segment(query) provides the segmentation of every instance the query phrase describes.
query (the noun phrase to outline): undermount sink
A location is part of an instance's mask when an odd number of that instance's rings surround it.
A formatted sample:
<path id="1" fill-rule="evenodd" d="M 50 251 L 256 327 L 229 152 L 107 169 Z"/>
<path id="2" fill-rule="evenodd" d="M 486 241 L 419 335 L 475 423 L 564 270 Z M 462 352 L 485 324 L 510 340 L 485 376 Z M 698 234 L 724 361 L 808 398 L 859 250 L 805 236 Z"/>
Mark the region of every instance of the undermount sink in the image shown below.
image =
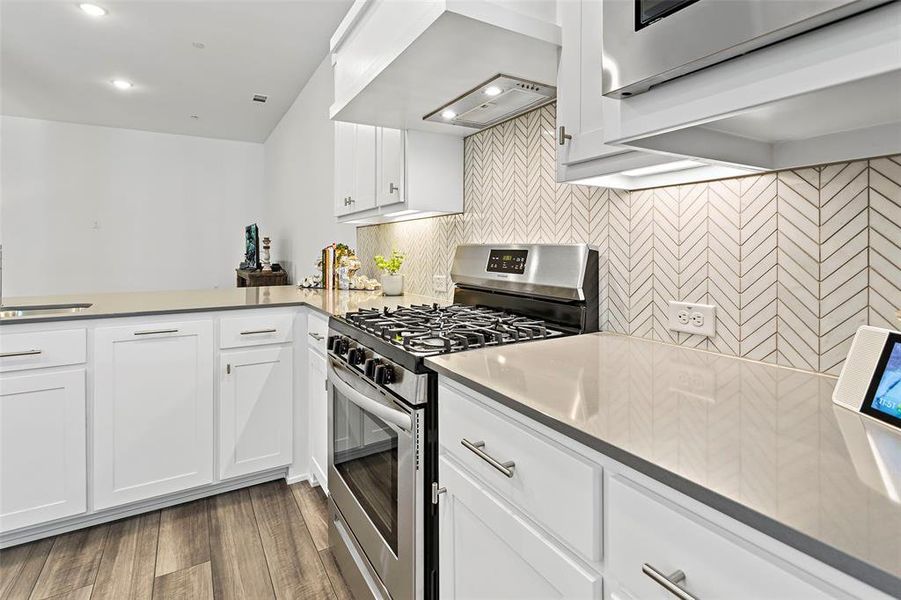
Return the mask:
<path id="1" fill-rule="evenodd" d="M 79 313 L 91 307 L 92 303 L 72 303 L 70 304 L 25 305 L 21 306 L 6 306 L 0 307 L 0 318 L 10 318 L 21 317 Z"/>

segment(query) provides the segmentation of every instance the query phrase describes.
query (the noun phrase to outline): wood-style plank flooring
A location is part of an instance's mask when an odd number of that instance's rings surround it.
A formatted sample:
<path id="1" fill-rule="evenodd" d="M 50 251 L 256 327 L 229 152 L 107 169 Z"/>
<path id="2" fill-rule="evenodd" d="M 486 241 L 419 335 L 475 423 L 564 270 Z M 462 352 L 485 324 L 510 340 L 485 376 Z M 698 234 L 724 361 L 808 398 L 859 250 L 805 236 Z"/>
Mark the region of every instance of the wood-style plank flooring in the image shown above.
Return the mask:
<path id="1" fill-rule="evenodd" d="M 324 493 L 305 482 L 289 486 L 280 480 L 25 544 L 0 551 L 0 600 L 179 599 L 189 600 L 326 599 L 353 600 L 328 548 L 328 516 Z"/>

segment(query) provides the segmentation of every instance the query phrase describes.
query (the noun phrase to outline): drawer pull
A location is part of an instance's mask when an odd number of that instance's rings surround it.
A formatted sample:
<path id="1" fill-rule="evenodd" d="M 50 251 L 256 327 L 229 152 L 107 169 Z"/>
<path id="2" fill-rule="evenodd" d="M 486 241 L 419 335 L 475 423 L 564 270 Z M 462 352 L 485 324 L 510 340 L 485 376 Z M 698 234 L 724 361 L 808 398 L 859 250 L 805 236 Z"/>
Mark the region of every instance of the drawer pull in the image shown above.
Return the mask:
<path id="1" fill-rule="evenodd" d="M 241 335 L 248 335 L 261 334 L 276 333 L 278 329 L 272 328 L 267 329 L 253 330 L 239 332 Z"/>
<path id="2" fill-rule="evenodd" d="M 320 334 L 313 332 L 309 332 L 308 335 L 314 339 L 318 341 L 320 341 L 324 340 L 324 336 Z"/>
<path id="3" fill-rule="evenodd" d="M 36 349 L 31 349 L 31 350 L 8 352 L 0 353 L 0 358 L 5 358 L 21 356 L 29 356 L 38 355 L 42 354 L 42 350 Z"/>
<path id="4" fill-rule="evenodd" d="M 648 563 L 642 564 L 642 572 L 653 580 L 673 595 L 681 600 L 697 600 L 699 599 L 678 585 L 686 580 L 685 572 L 678 570 L 668 575 L 666 575 Z"/>
<path id="5" fill-rule="evenodd" d="M 493 467 L 508 478 L 512 478 L 514 474 L 515 462 L 509 461 L 502 463 L 497 460 L 486 453 L 482 449 L 485 445 L 484 441 L 471 442 L 465 438 L 461 440 L 461 444 Z"/>
<path id="6" fill-rule="evenodd" d="M 176 333 L 180 330 L 176 329 L 162 329 L 158 330 L 153 330 L 137 331 L 133 334 L 137 336 L 145 335 L 164 334 L 172 333 Z"/>

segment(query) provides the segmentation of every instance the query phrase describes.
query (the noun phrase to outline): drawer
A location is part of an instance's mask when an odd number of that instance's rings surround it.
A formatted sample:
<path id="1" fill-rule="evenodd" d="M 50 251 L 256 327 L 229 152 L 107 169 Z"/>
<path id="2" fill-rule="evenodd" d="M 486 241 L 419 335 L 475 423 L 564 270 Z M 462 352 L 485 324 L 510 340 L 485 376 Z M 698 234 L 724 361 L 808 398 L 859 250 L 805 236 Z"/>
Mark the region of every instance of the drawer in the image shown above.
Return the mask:
<path id="1" fill-rule="evenodd" d="M 734 600 L 745 598 L 790 598 L 794 600 L 833 597 L 809 582 L 777 565 L 776 559 L 740 542 L 694 516 L 665 502 L 657 496 L 617 477 L 613 477 L 607 482 L 608 575 L 617 581 L 625 597 L 671 600 L 674 596 L 642 570 L 650 567 L 667 576 L 679 570 L 685 574 L 684 589 L 697 598 L 728 598 Z"/>
<path id="2" fill-rule="evenodd" d="M 83 363 L 86 361 L 86 329 L 77 329 L 46 331 L 27 331 L 9 334 L 4 332 L 0 337 L 0 372 L 5 372 Z"/>
<path id="3" fill-rule="evenodd" d="M 440 454 L 451 454 L 470 471 L 477 475 L 506 500 L 524 512 L 562 542 L 591 562 L 600 562 L 602 554 L 602 468 L 572 453 L 451 388 L 440 385 L 438 402 Z M 515 462 L 510 478 L 489 463 L 492 458 L 499 463 Z M 484 445 L 476 448 L 482 456 L 464 444 L 464 440 L 473 444 L 481 441 Z"/>
<path id="4" fill-rule="evenodd" d="M 328 333 L 328 319 L 317 313 L 309 312 L 307 318 L 307 329 L 309 346 L 324 354 L 326 353 L 326 340 Z"/>
<path id="5" fill-rule="evenodd" d="M 221 318 L 220 323 L 220 348 L 231 348 L 283 343 L 293 341 L 293 327 L 294 313 L 274 313 L 269 314 L 263 313 L 231 318 Z"/>

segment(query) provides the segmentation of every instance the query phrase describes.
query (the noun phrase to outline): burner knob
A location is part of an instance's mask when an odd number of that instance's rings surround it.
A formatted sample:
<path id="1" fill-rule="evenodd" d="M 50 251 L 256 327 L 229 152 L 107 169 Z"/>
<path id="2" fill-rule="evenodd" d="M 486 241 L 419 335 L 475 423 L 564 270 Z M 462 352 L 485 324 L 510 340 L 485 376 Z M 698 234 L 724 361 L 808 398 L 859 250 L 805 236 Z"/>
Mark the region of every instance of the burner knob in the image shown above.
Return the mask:
<path id="1" fill-rule="evenodd" d="M 329 351 L 333 351 L 334 349 L 335 343 L 339 338 L 340 337 L 336 335 L 332 335 L 327 337 L 327 350 Z"/>
<path id="2" fill-rule="evenodd" d="M 373 379 L 375 383 L 383 385 L 393 383 L 395 379 L 394 376 L 394 371 L 392 367 L 388 365 L 380 364 L 375 367 Z"/>
<path id="3" fill-rule="evenodd" d="M 342 355 L 347 353 L 349 349 L 349 340 L 342 337 L 336 340 L 335 339 L 333 350 L 337 355 Z"/>
<path id="4" fill-rule="evenodd" d="M 364 352 L 362 348 L 353 348 L 348 351 L 347 361 L 351 366 L 357 365 L 362 363 L 365 357 Z"/>
<path id="5" fill-rule="evenodd" d="M 377 365 L 381 363 L 381 360 L 377 358 L 370 358 L 365 361 L 364 366 L 364 373 L 367 378 L 373 379 L 375 371 Z"/>

